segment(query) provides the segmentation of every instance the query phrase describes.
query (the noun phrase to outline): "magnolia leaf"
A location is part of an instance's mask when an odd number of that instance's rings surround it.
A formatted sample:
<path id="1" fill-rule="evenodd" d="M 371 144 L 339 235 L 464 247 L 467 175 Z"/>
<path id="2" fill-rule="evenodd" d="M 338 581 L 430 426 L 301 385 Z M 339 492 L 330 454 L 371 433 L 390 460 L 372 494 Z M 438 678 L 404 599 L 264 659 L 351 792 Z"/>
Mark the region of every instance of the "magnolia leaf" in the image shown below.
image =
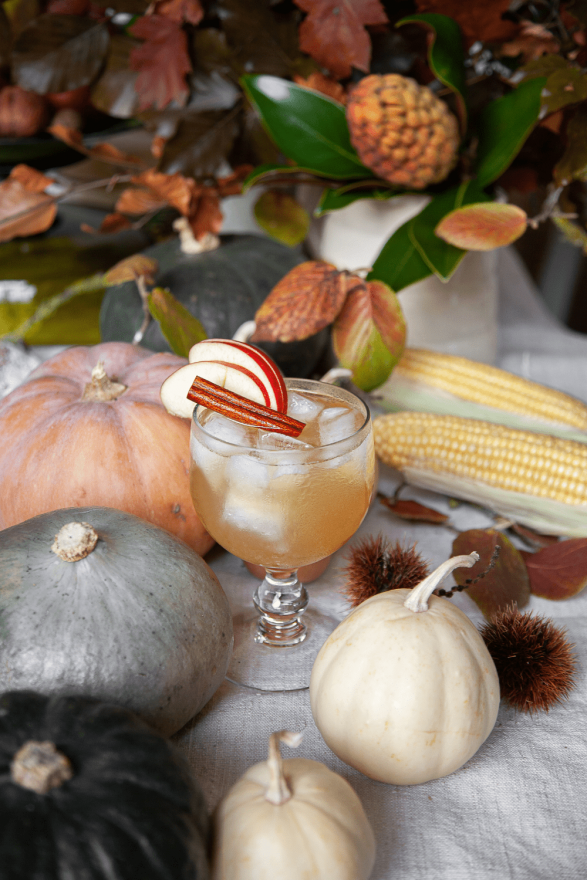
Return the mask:
<path id="1" fill-rule="evenodd" d="M 127 281 L 133 281 L 142 276 L 147 284 L 153 284 L 158 268 L 158 263 L 156 259 L 147 256 L 139 253 L 126 258 L 115 264 L 104 276 L 104 284 L 108 286 L 112 286 L 120 284 Z"/>
<path id="2" fill-rule="evenodd" d="M 266 184 L 270 184 L 277 181 L 292 179 L 293 183 L 298 178 L 302 179 L 308 176 L 328 177 L 329 175 L 320 173 L 308 168 L 295 165 L 282 165 L 274 163 L 265 163 L 258 166 L 251 171 L 243 183 L 243 192 L 248 191 L 251 187 L 260 183 Z"/>
<path id="3" fill-rule="evenodd" d="M 542 113 L 551 114 L 570 104 L 581 102 L 587 98 L 587 75 L 577 68 L 573 67 L 569 67 L 555 71 L 549 76 L 541 93 Z"/>
<path id="4" fill-rule="evenodd" d="M 290 342 L 307 338 L 331 324 L 342 308 L 348 293 L 361 279 L 336 269 L 334 265 L 321 261 L 309 261 L 300 264 L 288 272 L 269 294 L 255 315 L 256 329 L 250 341 L 271 341 Z"/>
<path id="5" fill-rule="evenodd" d="M 54 222 L 57 212 L 57 206 L 53 198 L 41 192 L 30 191 L 17 179 L 10 177 L 0 183 L 0 242 L 9 241 L 15 237 L 20 237 L 34 235 L 47 230 Z"/>
<path id="6" fill-rule="evenodd" d="M 276 77 L 264 76 L 243 76 L 241 82 L 247 95 L 258 112 L 267 130 L 283 154 L 301 167 L 331 178 L 349 179 L 358 177 L 366 179 L 374 177 L 373 173 L 363 165 L 350 142 L 350 136 L 343 106 L 325 96 Z"/>
<path id="7" fill-rule="evenodd" d="M 174 100 L 180 107 L 184 105 L 188 96 L 188 89 L 185 78 L 192 68 L 187 48 L 187 38 L 185 32 L 178 23 L 167 17 L 153 14 L 144 16 L 135 21 L 128 29 L 130 34 L 146 41 L 140 46 L 130 52 L 130 69 L 138 73 L 135 88 L 140 97 L 139 110 L 151 107 L 163 109 Z"/>
<path id="8" fill-rule="evenodd" d="M 369 73 L 371 53 L 370 37 L 364 26 L 388 24 L 388 20 L 383 7 L 378 0 L 295 0 L 296 4 L 308 14 L 302 23 L 299 32 L 301 50 L 309 54 L 322 66 L 326 68 L 338 78 L 350 77 L 353 68 Z"/>
<path id="9" fill-rule="evenodd" d="M 314 212 L 314 216 L 319 217 L 331 211 L 338 210 L 356 201 L 367 198 L 378 200 L 386 200 L 397 195 L 391 189 L 369 188 L 363 187 L 359 188 L 342 187 L 335 190 L 325 189 L 322 194 L 318 205 Z"/>
<path id="10" fill-rule="evenodd" d="M 97 81 L 93 86 L 91 96 L 93 106 L 105 113 L 116 118 L 123 119 L 131 118 L 137 114 L 139 109 L 140 97 L 136 90 L 136 84 L 138 73 L 130 69 L 130 56 L 132 51 L 141 45 L 140 41 L 127 34 L 114 34 L 111 38 L 110 48 L 107 58 L 105 68 Z"/>
<path id="11" fill-rule="evenodd" d="M 87 147 L 84 143 L 82 134 L 79 130 L 56 124 L 46 129 L 49 133 L 69 146 L 87 156 L 109 164 L 120 165 L 127 167 L 142 168 L 145 164 L 136 157 L 124 153 L 112 145 L 106 142 L 97 144 L 93 147 Z"/>
<path id="12" fill-rule="evenodd" d="M 448 243 L 466 250 L 485 251 L 508 245 L 520 237 L 527 229 L 527 216 L 524 210 L 514 205 L 494 202 L 474 204 L 459 208 L 446 215 L 435 228 L 435 234 Z"/>
<path id="13" fill-rule="evenodd" d="M 254 207 L 254 215 L 259 226 L 273 238 L 289 246 L 296 246 L 304 240 L 308 232 L 310 224 L 310 218 L 308 213 L 296 200 L 293 196 L 278 190 L 268 190 L 261 195 Z"/>
<path id="14" fill-rule="evenodd" d="M 530 583 L 523 556 L 503 533 L 493 529 L 471 529 L 458 535 L 452 545 L 452 555 L 468 554 L 475 550 L 481 558 L 470 570 L 458 569 L 452 574 L 458 585 L 463 586 L 470 582 L 466 592 L 479 607 L 486 619 L 490 620 L 499 611 L 514 603 L 520 608 L 525 606 L 529 600 L 530 592 Z M 499 544 L 499 554 L 491 569 L 487 571 L 496 548 Z M 483 573 L 487 572 L 475 583 L 470 583 Z"/>
<path id="15" fill-rule="evenodd" d="M 200 321 L 196 318 L 173 296 L 169 290 L 156 286 L 149 294 L 148 301 L 149 310 L 152 316 L 159 324 L 162 332 L 175 354 L 187 358 L 190 348 L 195 344 L 207 338 L 206 333 Z"/>
<path id="16" fill-rule="evenodd" d="M 108 50 L 109 42 L 109 33 L 106 25 L 83 16 L 43 14 L 24 29 L 16 41 L 12 52 L 12 72 L 15 82 L 23 88 L 40 94 L 69 91 L 89 84 L 100 71 Z"/>
<path id="17" fill-rule="evenodd" d="M 467 130 L 467 112 L 466 89 L 463 44 L 462 36 L 458 23 L 452 18 L 447 15 L 439 14 L 423 14 L 410 16 L 397 21 L 396 26 L 411 23 L 421 24 L 430 29 L 432 33 L 432 37 L 428 44 L 428 60 L 430 67 L 437 79 L 450 89 L 455 97 L 462 136 Z"/>
<path id="18" fill-rule="evenodd" d="M 441 280 L 448 281 L 467 251 L 456 247 L 440 239 L 435 232 L 439 222 L 448 214 L 460 207 L 478 202 L 487 202 L 489 199 L 474 179 L 459 186 L 433 197 L 429 204 L 407 224 L 408 236 L 424 261 Z"/>
<path id="19" fill-rule="evenodd" d="M 445 524 L 449 519 L 448 515 L 410 499 L 397 499 L 380 495 L 379 499 L 384 506 L 392 513 L 402 519 L 410 521 L 421 522 L 432 524 Z"/>
<path id="20" fill-rule="evenodd" d="M 587 538 L 573 538 L 558 542 L 535 553 L 523 553 L 529 576 L 531 592 L 535 595 L 552 600 L 560 600 L 569 598 L 581 592 L 587 584 Z"/>
<path id="21" fill-rule="evenodd" d="M 487 104 L 481 114 L 478 133 L 479 143 L 477 154 L 477 175 L 480 186 L 484 187 L 498 178 L 509 166 L 520 150 L 539 119 L 541 104 L 541 93 L 546 80 L 543 76 L 523 83 L 508 94 Z"/>
<path id="22" fill-rule="evenodd" d="M 566 126 L 566 144 L 564 152 L 554 169 L 553 175 L 555 182 L 558 186 L 565 186 L 575 179 L 583 181 L 587 180 L 587 108 L 580 106 L 576 110 Z"/>
<path id="23" fill-rule="evenodd" d="M 382 384 L 388 377 L 401 356 L 405 345 L 406 325 L 397 297 L 389 287 L 380 281 L 361 281 L 349 292 L 343 307 L 333 325 L 332 336 L 334 350 L 341 365 L 351 370 L 353 382 L 364 391 L 370 391 Z"/>
<path id="24" fill-rule="evenodd" d="M 423 259 L 410 236 L 410 229 L 413 221 L 408 221 L 393 233 L 385 244 L 374 262 L 372 269 L 367 276 L 367 280 L 380 280 L 387 284 L 391 289 L 397 292 L 431 275 L 432 271 L 430 267 Z"/>

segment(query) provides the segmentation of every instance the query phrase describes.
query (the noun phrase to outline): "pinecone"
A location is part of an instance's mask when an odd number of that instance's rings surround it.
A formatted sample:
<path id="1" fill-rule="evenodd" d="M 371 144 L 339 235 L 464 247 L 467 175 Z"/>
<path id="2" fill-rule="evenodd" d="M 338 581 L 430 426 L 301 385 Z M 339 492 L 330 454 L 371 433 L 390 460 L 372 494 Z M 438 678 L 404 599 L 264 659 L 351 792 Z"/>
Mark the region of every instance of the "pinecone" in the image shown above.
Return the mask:
<path id="1" fill-rule="evenodd" d="M 368 75 L 358 83 L 349 96 L 346 112 L 352 143 L 363 163 L 381 177 L 394 184 L 411 189 L 420 189 L 444 179 L 456 164 L 459 141 L 458 122 L 445 103 L 435 96 L 430 89 L 398 74 Z"/>

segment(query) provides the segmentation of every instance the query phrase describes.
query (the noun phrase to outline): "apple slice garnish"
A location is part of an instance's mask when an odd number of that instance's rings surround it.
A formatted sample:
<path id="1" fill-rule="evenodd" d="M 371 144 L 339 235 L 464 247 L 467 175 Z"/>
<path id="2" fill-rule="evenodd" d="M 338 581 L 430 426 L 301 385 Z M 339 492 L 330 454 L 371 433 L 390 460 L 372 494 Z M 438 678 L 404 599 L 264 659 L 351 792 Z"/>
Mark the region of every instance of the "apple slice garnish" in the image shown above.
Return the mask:
<path id="1" fill-rule="evenodd" d="M 163 405 L 170 414 L 185 418 L 191 418 L 196 403 L 187 396 L 196 378 L 200 377 L 220 387 L 225 388 L 255 403 L 270 407 L 270 398 L 265 385 L 256 375 L 241 365 L 215 361 L 198 361 L 182 367 L 169 376 L 162 385 L 160 394 Z"/>
<path id="2" fill-rule="evenodd" d="M 284 379 L 278 367 L 270 357 L 260 349 L 247 343 L 224 339 L 206 339 L 192 346 L 189 352 L 189 363 L 219 361 L 223 363 L 241 367 L 255 375 L 265 386 L 269 400 L 267 405 L 279 412 L 286 413 L 288 401 L 286 388 Z"/>

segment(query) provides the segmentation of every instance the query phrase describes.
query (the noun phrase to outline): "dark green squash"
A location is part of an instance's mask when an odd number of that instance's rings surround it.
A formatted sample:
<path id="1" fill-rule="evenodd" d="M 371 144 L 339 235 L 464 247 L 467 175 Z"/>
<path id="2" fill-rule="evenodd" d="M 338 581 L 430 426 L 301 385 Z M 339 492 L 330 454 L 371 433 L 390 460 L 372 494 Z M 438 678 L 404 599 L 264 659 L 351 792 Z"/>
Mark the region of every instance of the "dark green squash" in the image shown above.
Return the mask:
<path id="1" fill-rule="evenodd" d="M 254 318 L 255 313 L 278 281 L 289 271 L 305 259 L 302 253 L 263 236 L 251 235 L 232 235 L 222 237 L 220 247 L 216 250 L 194 255 L 184 254 L 180 247 L 179 237 L 155 245 L 144 252 L 158 261 L 159 269 L 155 284 L 167 288 L 203 324 L 208 337 L 231 338 L 241 324 Z M 134 281 L 110 287 L 102 303 L 100 325 L 102 341 L 131 341 L 142 323 L 143 315 L 141 300 Z M 306 377 L 312 373 L 327 350 L 329 337 L 326 329 L 305 340 L 291 343 L 259 343 L 261 347 L 276 360 L 286 376 Z M 169 351 L 170 347 L 157 323 L 152 321 L 140 344 L 155 351 Z"/>
<path id="2" fill-rule="evenodd" d="M 204 798 L 181 755 L 171 744 L 126 709 L 82 697 L 44 697 L 31 691 L 7 692 L 0 696 L 0 875 L 3 880 L 162 880 L 208 880 L 207 857 L 209 823 Z"/>

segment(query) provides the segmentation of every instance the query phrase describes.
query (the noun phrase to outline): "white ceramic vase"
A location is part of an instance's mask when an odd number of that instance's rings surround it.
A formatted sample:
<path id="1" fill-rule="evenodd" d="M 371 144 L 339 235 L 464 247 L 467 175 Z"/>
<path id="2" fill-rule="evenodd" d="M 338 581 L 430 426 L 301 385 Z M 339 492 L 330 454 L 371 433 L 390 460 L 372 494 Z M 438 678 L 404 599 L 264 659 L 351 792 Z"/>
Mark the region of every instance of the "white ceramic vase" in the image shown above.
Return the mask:
<path id="1" fill-rule="evenodd" d="M 402 290 L 398 295 L 407 322 L 407 344 L 412 347 L 421 347 L 458 355 L 488 363 L 495 363 L 497 350 L 498 293 L 495 251 L 485 252 L 468 252 L 449 281 L 443 284 L 434 274 Z M 422 210 L 429 200 L 427 196 L 408 195 L 385 201 L 368 199 L 360 200 L 342 209 L 313 220 L 307 241 L 312 257 L 333 263 L 340 269 L 354 270 L 371 266 L 386 241 L 395 230 Z M 309 207 L 316 195 L 306 186 L 300 194 L 300 200 Z"/>

